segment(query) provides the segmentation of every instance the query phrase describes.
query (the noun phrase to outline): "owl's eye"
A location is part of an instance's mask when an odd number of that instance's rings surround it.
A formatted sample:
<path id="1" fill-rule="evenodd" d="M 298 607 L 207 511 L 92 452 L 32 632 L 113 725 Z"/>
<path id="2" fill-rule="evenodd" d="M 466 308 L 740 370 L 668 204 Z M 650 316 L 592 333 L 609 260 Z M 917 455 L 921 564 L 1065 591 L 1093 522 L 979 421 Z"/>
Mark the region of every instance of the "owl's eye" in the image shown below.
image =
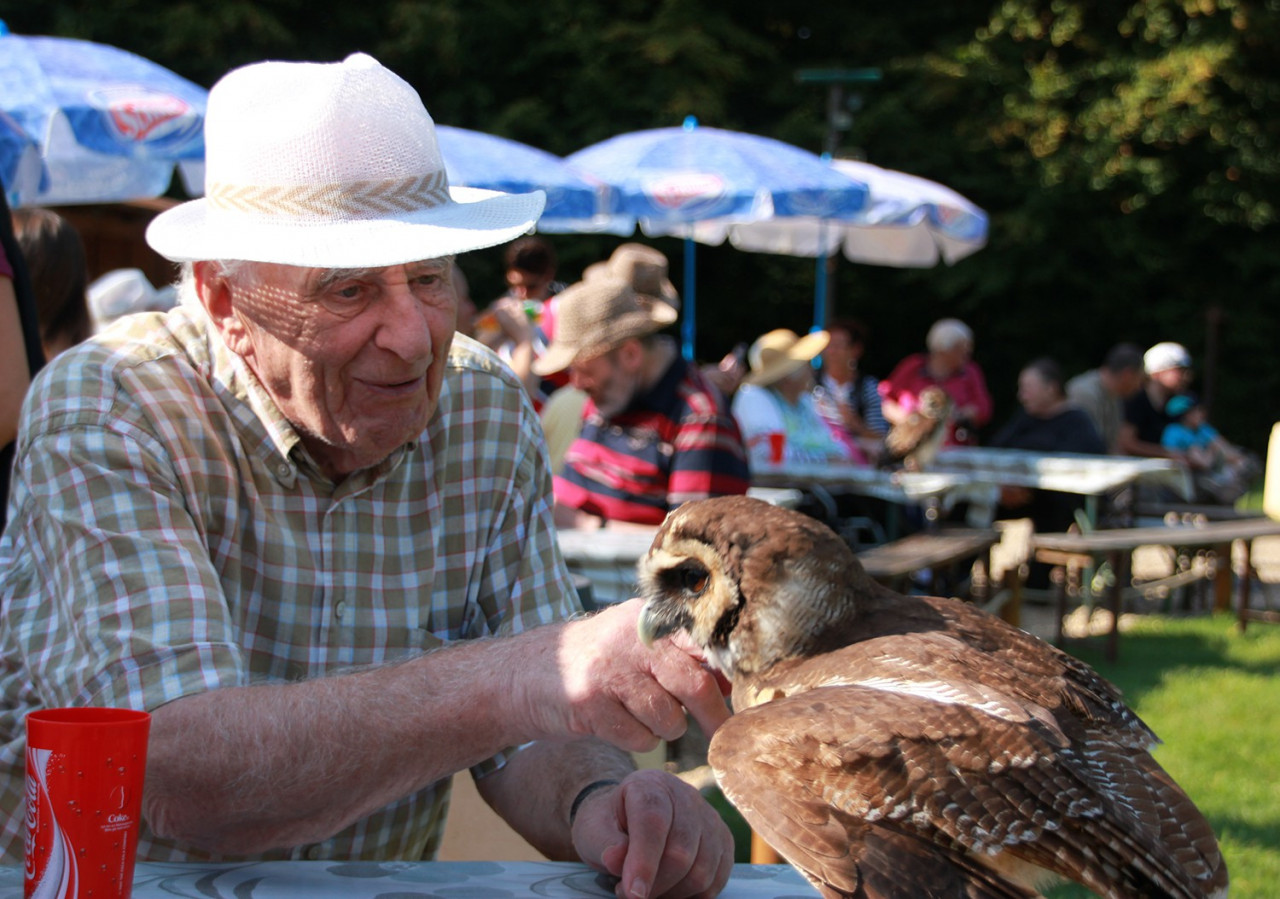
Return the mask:
<path id="1" fill-rule="evenodd" d="M 700 566 L 688 566 L 679 570 L 679 584 L 682 589 L 695 595 L 700 594 L 705 590 L 709 582 L 709 574 L 706 569 Z"/>

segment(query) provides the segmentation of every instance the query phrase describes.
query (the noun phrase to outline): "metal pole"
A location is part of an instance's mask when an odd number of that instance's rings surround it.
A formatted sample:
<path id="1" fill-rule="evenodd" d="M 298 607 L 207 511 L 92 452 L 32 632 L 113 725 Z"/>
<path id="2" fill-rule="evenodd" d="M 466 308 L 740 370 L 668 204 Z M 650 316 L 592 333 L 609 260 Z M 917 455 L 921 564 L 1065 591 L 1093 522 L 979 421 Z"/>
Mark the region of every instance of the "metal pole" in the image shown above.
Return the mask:
<path id="1" fill-rule="evenodd" d="M 696 254 L 696 246 L 692 237 L 685 237 L 684 242 L 684 274 L 685 290 L 682 302 L 683 311 L 682 332 L 683 356 L 686 361 L 693 362 L 695 358 L 696 308 L 695 298 L 696 286 L 695 270 Z"/>

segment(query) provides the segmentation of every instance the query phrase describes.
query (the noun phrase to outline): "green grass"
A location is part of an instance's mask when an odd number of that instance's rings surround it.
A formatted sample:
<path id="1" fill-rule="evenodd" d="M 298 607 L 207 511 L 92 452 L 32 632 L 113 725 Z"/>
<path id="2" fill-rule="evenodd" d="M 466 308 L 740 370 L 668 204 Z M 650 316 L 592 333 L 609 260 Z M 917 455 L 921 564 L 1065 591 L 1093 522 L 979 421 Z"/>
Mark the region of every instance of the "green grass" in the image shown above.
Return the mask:
<path id="1" fill-rule="evenodd" d="M 1254 623 L 1241 635 L 1230 615 L 1178 618 L 1145 615 L 1122 638 L 1118 662 L 1107 663 L 1089 647 L 1072 650 L 1122 689 L 1128 702 L 1164 741 L 1154 755 L 1198 805 L 1217 833 L 1230 871 L 1232 899 L 1271 899 L 1280 883 L 1280 626 Z M 733 809 L 723 802 L 722 811 L 738 839 L 739 861 L 748 861 L 749 831 Z M 1049 891 L 1049 899 L 1080 899 L 1094 894 L 1073 885 Z"/>
<path id="2" fill-rule="evenodd" d="M 1112 664 L 1083 649 L 1077 654 L 1122 689 L 1128 702 L 1165 742 L 1154 755 L 1198 805 L 1217 833 L 1230 872 L 1232 899 L 1270 899 L 1280 881 L 1280 626 L 1254 623 L 1241 635 L 1230 615 L 1187 618 L 1143 617 L 1121 638 L 1120 659 Z M 1093 894 L 1075 887 L 1063 887 L 1048 894 L 1053 899 L 1075 899 Z"/>

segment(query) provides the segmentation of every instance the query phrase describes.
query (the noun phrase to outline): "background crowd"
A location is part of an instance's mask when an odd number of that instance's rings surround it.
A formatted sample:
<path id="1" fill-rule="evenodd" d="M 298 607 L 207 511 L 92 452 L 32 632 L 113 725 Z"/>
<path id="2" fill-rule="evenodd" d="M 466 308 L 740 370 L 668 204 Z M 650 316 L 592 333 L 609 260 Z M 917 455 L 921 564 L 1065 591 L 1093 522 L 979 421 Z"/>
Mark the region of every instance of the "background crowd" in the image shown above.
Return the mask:
<path id="1" fill-rule="evenodd" d="M 630 241 L 582 270 L 578 281 L 562 279 L 555 245 L 545 237 L 529 235 L 508 244 L 503 253 L 506 292 L 477 308 L 461 265 L 454 264 L 454 286 L 459 298 L 458 330 L 493 349 L 519 377 L 542 421 L 553 467 L 560 523 L 589 526 L 659 523 L 665 512 L 686 499 L 746 491 L 751 467 L 793 464 L 881 465 L 888 467 L 903 460 L 885 447 L 891 428 L 915 428 L 925 390 L 938 387 L 949 399 L 938 446 L 986 445 L 1053 453 L 1113 454 L 1173 459 L 1193 473 L 1197 502 L 1232 503 L 1247 491 L 1259 471 L 1258 460 L 1212 428 L 1195 392 L 1193 360 L 1182 344 L 1168 340 L 1145 349 L 1121 340 L 1096 367 L 1068 378 L 1050 353 L 1029 358 L 1010 389 L 1018 405 L 1006 422 L 992 422 L 994 399 L 975 355 L 976 336 L 965 321 L 938 319 L 924 333 L 924 350 L 908 352 L 880 379 L 861 365 L 871 337 L 864 322 L 846 317 L 803 336 L 783 327 L 745 338 L 734 352 L 715 362 L 690 367 L 681 359 L 673 334 L 681 303 L 664 255 L 654 247 Z M 177 298 L 173 287 L 155 287 L 136 268 L 111 271 L 88 284 L 84 251 L 75 229 L 52 209 L 28 208 L 12 212 L 6 268 L 0 268 L 0 284 L 16 293 L 3 312 L 15 315 L 22 294 L 33 321 L 6 331 L 8 365 L 30 370 L 125 314 L 170 309 Z M 1057 531 L 1072 525 L 1079 497 L 1006 487 L 999 510 L 1006 516 L 1032 518 L 1038 528 Z M 23 377 L 8 377 L 1 437 L 12 443 Z M 37 332 L 39 351 L 20 342 Z M 607 290 L 622 283 L 632 288 L 626 295 Z"/>

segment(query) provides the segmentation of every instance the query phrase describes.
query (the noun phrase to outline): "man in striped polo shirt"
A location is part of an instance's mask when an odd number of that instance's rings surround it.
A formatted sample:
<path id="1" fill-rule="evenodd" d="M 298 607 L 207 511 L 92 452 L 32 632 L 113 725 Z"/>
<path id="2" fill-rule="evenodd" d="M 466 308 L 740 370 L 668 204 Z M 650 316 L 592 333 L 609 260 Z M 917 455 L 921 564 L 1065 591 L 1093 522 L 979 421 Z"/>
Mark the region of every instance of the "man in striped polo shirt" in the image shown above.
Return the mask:
<path id="1" fill-rule="evenodd" d="M 680 356 L 674 341 L 661 331 L 676 320 L 676 309 L 656 298 L 640 295 L 624 280 L 583 280 L 560 294 L 557 335 L 534 369 L 542 375 L 568 368 L 572 385 L 588 394 L 581 434 L 566 453 L 562 472 L 555 477 L 556 520 L 561 526 L 655 525 L 682 502 L 722 495 L 746 494 L 749 474 L 741 434 L 719 391 Z"/>

